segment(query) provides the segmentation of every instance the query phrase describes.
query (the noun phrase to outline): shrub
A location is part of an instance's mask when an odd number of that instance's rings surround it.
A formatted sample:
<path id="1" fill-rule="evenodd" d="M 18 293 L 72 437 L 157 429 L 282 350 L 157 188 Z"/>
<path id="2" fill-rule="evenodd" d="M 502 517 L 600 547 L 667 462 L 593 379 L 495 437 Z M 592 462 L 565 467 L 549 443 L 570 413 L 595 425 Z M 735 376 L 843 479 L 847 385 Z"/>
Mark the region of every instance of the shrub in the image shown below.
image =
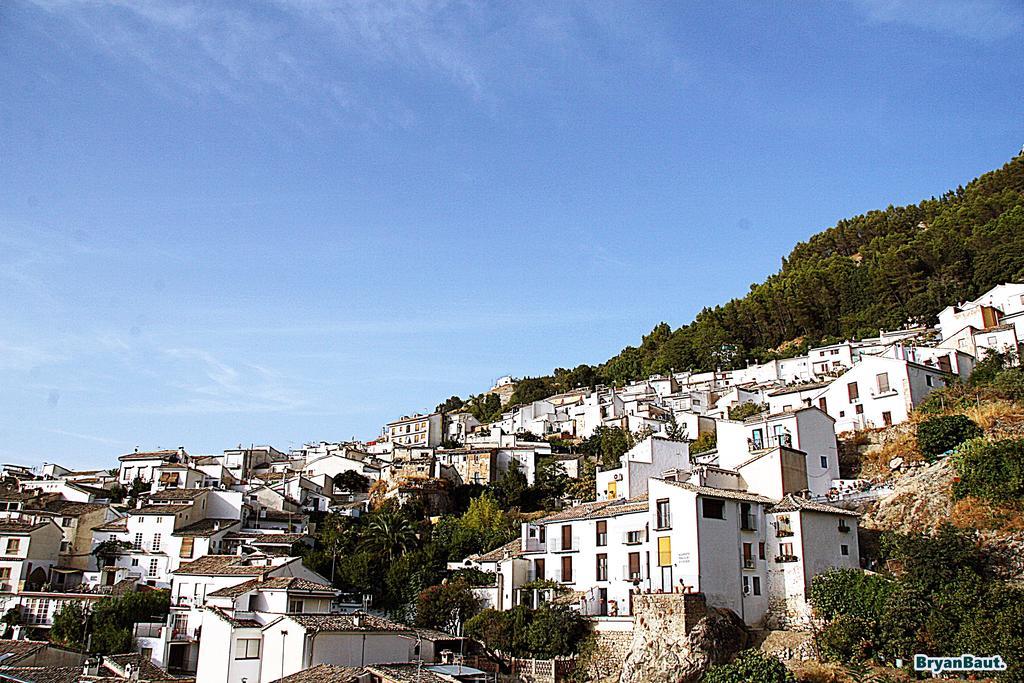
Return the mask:
<path id="1" fill-rule="evenodd" d="M 690 444 L 689 452 L 692 456 L 709 451 L 717 447 L 717 435 L 713 432 L 708 432 L 702 435 Z"/>
<path id="2" fill-rule="evenodd" d="M 795 683 L 795 677 L 778 658 L 759 650 L 749 649 L 739 653 L 732 663 L 710 667 L 703 679 L 704 683 Z"/>
<path id="3" fill-rule="evenodd" d="M 765 403 L 747 402 L 735 407 L 729 411 L 729 420 L 741 420 L 764 412 L 769 407 Z"/>
<path id="4" fill-rule="evenodd" d="M 917 428 L 917 436 L 919 448 L 925 457 L 931 459 L 957 447 L 965 441 L 982 436 L 982 430 L 969 418 L 963 415 L 950 415 L 933 417 L 920 423 Z"/>
<path id="5" fill-rule="evenodd" d="M 850 615 L 839 615 L 815 636 L 815 642 L 823 658 L 828 661 L 857 662 L 873 658 L 876 652 L 877 640 L 875 635 L 876 625 L 872 620 Z"/>
<path id="6" fill-rule="evenodd" d="M 953 486 L 953 496 L 957 499 L 973 496 L 996 502 L 1009 502 L 1018 501 L 1024 498 L 1024 439 L 1010 439 L 992 442 L 977 439 L 969 443 L 954 456 L 953 463 L 959 477 Z"/>
<path id="7" fill-rule="evenodd" d="M 873 574 L 869 574 L 857 569 L 832 569 L 813 577 L 809 598 L 818 616 L 824 619 L 831 619 L 839 615 L 849 615 L 869 619 L 875 619 L 881 614 L 883 607 L 894 588 L 893 582 Z"/>

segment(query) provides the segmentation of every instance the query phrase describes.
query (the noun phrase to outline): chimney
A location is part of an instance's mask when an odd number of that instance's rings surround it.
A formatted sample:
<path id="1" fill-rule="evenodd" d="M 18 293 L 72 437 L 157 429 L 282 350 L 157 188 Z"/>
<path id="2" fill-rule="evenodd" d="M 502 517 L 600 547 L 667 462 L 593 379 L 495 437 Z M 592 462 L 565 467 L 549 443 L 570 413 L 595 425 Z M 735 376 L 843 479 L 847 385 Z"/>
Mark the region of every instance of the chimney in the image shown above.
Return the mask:
<path id="1" fill-rule="evenodd" d="M 83 676 L 98 676 L 101 658 L 97 656 L 98 657 L 91 657 L 86 660 L 83 667 Z"/>
<path id="2" fill-rule="evenodd" d="M 363 618 L 361 613 L 357 612 L 353 614 L 353 624 L 355 628 L 361 628 L 363 623 Z"/>

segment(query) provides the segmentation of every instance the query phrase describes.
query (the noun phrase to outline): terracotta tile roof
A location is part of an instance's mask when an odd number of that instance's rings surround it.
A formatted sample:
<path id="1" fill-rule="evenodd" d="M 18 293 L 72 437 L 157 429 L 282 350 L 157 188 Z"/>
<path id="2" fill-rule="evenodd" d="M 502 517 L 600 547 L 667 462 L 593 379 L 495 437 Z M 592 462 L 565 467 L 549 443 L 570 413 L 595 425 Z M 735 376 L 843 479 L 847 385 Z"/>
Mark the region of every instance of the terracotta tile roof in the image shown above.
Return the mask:
<path id="1" fill-rule="evenodd" d="M 807 511 L 850 516 L 859 517 L 859 513 L 853 511 L 803 498 L 789 494 L 775 505 L 768 509 L 767 513 L 776 513 L 800 511 L 806 510 Z"/>
<path id="2" fill-rule="evenodd" d="M 119 456 L 118 460 L 124 462 L 124 461 L 166 459 L 172 456 L 178 456 L 180 452 L 176 449 L 163 450 L 148 452 L 139 452 L 131 453 Z"/>
<path id="3" fill-rule="evenodd" d="M 365 669 L 338 666 L 327 664 L 320 664 L 276 680 L 274 683 L 354 683 L 360 675 L 364 673 Z"/>
<path id="4" fill-rule="evenodd" d="M 46 647 L 49 643 L 45 641 L 17 640 L 0 639 L 0 663 L 14 664 L 18 660 L 39 650 Z"/>
<path id="5" fill-rule="evenodd" d="M 93 531 L 109 532 L 114 532 L 114 533 L 127 531 L 127 517 L 116 519 L 101 525 L 92 528 Z"/>
<path id="6" fill-rule="evenodd" d="M 507 556 L 516 557 L 522 555 L 522 546 L 521 537 L 516 539 L 485 553 L 469 558 L 478 562 L 496 562 L 501 560 Z"/>
<path id="7" fill-rule="evenodd" d="M 42 528 L 51 523 L 49 520 L 32 524 L 29 523 L 5 519 L 0 521 L 0 533 L 9 534 L 27 534 Z"/>
<path id="8" fill-rule="evenodd" d="M 237 597 L 253 590 L 289 590 L 299 592 L 317 592 L 334 594 L 335 590 L 330 586 L 298 577 L 270 577 L 265 580 L 251 579 L 236 585 L 219 589 L 208 594 L 209 597 Z"/>
<path id="9" fill-rule="evenodd" d="M 147 499 L 153 502 L 160 501 L 190 501 L 197 498 L 211 489 L 199 488 L 187 489 L 175 488 L 161 490 L 147 495 Z"/>
<path id="10" fill-rule="evenodd" d="M 46 503 L 43 507 L 43 511 L 50 512 L 63 516 L 72 517 L 80 516 L 108 508 L 109 506 L 104 503 L 87 503 L 64 500 L 59 500 Z"/>
<path id="11" fill-rule="evenodd" d="M 416 664 L 377 664 L 367 667 L 368 671 L 382 679 L 382 683 L 453 683 L 458 679 L 430 670 L 427 665 L 421 667 Z"/>
<path id="12" fill-rule="evenodd" d="M 293 614 L 283 618 L 291 619 L 308 631 L 321 632 L 381 631 L 392 632 L 411 632 L 410 628 L 392 621 L 371 615 L 365 614 L 321 614 Z"/>
<path id="13" fill-rule="evenodd" d="M 537 523 L 547 523 L 602 518 L 644 511 L 648 510 L 647 496 L 643 495 L 628 499 L 619 499 L 588 502 L 577 506 L 570 507 L 538 520 Z"/>
<path id="14" fill-rule="evenodd" d="M 74 666 L 27 666 L 23 667 L 0 667 L 0 676 L 26 683 L 77 683 L 83 671 L 82 667 Z"/>
<path id="15" fill-rule="evenodd" d="M 263 624 L 253 619 L 242 619 L 231 616 L 219 608 L 206 606 L 206 609 L 228 623 L 235 627 L 244 628 L 262 628 Z"/>
<path id="16" fill-rule="evenodd" d="M 699 495 L 707 497 L 720 498 L 750 502 L 755 502 L 769 504 L 777 503 L 774 499 L 756 494 L 745 492 L 697 485 L 686 482 L 680 482 L 658 479 L 658 481 L 693 492 Z"/>
<path id="17" fill-rule="evenodd" d="M 261 576 L 282 565 L 255 565 L 248 563 L 244 557 L 232 555 L 206 555 L 191 562 L 182 564 L 171 573 L 178 574 L 222 576 Z"/>
<path id="18" fill-rule="evenodd" d="M 173 532 L 172 536 L 182 536 L 207 537 L 224 531 L 234 525 L 240 525 L 240 520 L 224 519 L 210 519 L 208 518 L 188 525 Z"/>
<path id="19" fill-rule="evenodd" d="M 256 545 L 260 545 L 285 544 L 290 545 L 311 537 L 307 534 L 297 533 L 255 533 L 233 532 L 225 536 L 226 540 L 237 540 Z"/>

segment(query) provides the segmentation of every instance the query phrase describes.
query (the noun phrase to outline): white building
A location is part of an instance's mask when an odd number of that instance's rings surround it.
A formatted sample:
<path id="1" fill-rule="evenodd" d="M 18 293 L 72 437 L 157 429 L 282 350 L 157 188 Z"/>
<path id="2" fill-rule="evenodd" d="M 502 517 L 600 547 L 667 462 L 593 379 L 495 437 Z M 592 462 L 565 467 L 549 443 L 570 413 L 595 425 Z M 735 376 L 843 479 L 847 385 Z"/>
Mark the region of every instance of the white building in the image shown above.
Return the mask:
<path id="1" fill-rule="evenodd" d="M 690 469 L 689 443 L 652 435 L 636 445 L 620 457 L 621 467 L 596 472 L 597 495 L 599 499 L 634 498 L 647 493 L 647 483 L 649 479 L 662 476 L 666 472 L 672 470 L 686 471 Z"/>
<path id="2" fill-rule="evenodd" d="M 424 415 L 417 413 L 410 416 L 405 416 L 398 420 L 388 423 L 384 428 L 383 438 L 397 445 L 424 447 L 435 447 L 441 444 L 445 435 L 443 414 L 439 412 Z"/>

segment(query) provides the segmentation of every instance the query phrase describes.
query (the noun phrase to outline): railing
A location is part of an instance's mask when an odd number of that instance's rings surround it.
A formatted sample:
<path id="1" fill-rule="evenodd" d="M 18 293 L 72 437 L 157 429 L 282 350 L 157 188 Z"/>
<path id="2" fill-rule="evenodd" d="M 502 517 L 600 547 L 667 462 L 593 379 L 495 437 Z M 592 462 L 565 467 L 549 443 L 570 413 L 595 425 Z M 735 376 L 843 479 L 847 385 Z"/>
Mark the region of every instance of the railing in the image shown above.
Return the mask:
<path id="1" fill-rule="evenodd" d="M 626 545 L 637 545 L 643 543 L 643 537 L 644 531 L 626 531 L 623 537 L 623 543 Z"/>
<path id="2" fill-rule="evenodd" d="M 524 551 L 527 552 L 544 552 L 546 548 L 546 543 L 536 538 L 527 538 L 526 541 Z"/>
<path id="3" fill-rule="evenodd" d="M 798 557 L 794 555 L 780 555 L 775 557 L 775 563 L 789 563 L 798 561 Z"/>
<path id="4" fill-rule="evenodd" d="M 629 565 L 623 565 L 621 569 L 621 575 L 623 580 L 630 581 L 639 580 L 637 581 L 642 581 L 646 578 L 644 574 L 644 569 L 641 565 L 636 571 L 630 571 Z"/>
<path id="5" fill-rule="evenodd" d="M 563 541 L 565 540 L 560 536 L 554 538 L 548 539 L 548 548 L 549 552 L 574 552 L 580 550 L 580 537 L 574 535 L 569 540 L 571 545 L 566 546 Z"/>
<path id="6" fill-rule="evenodd" d="M 165 625 L 162 623 L 136 623 L 134 629 L 134 636 L 137 638 L 152 638 L 157 639 L 161 638 L 163 630 Z"/>
<path id="7" fill-rule="evenodd" d="M 753 515 L 746 515 L 741 518 L 741 530 L 748 531 L 755 531 L 757 528 L 756 521 L 756 517 Z"/>
<path id="8" fill-rule="evenodd" d="M 842 533 L 849 533 L 851 529 L 849 525 L 844 522 L 840 522 L 838 526 L 838 531 Z"/>
<path id="9" fill-rule="evenodd" d="M 795 535 L 792 529 L 780 528 L 776 532 L 776 537 L 782 538 L 783 537 L 791 537 Z"/>
<path id="10" fill-rule="evenodd" d="M 656 521 L 656 530 L 666 530 L 672 528 L 671 513 L 663 513 L 665 514 L 658 513 Z"/>
<path id="11" fill-rule="evenodd" d="M 755 560 L 752 558 L 744 558 L 742 562 L 744 569 L 754 569 L 756 565 L 755 564 Z"/>

